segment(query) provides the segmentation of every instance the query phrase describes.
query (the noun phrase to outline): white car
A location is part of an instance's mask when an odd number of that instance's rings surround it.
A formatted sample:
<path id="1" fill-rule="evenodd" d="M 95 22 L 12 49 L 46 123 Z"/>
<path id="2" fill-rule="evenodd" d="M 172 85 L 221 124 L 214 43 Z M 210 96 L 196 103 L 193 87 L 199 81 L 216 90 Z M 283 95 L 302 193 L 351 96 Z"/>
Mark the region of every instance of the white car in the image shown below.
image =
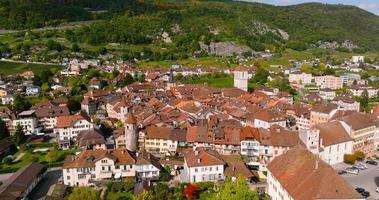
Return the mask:
<path id="1" fill-rule="evenodd" d="M 379 187 L 377 188 L 376 189 L 375 191 L 379 193 Z"/>
<path id="2" fill-rule="evenodd" d="M 350 168 L 346 168 L 348 169 L 344 170 L 348 173 L 357 175 L 359 172 L 359 170 Z"/>

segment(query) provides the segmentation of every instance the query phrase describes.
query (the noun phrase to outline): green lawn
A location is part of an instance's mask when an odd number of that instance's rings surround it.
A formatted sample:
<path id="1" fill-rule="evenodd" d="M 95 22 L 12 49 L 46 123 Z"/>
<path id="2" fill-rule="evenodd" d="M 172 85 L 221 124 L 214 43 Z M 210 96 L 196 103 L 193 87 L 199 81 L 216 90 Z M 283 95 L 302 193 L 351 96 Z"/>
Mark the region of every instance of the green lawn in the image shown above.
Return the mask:
<path id="1" fill-rule="evenodd" d="M 24 72 L 24 71 L 28 71 L 30 70 L 37 74 L 43 71 L 44 70 L 50 69 L 52 71 L 59 70 L 57 69 L 62 69 L 63 67 L 59 65 L 46 65 L 42 64 L 22 63 L 10 62 L 4 61 L 0 61 L 0 73 L 7 75 L 12 75 Z"/>
<path id="2" fill-rule="evenodd" d="M 27 150 L 22 151 L 20 150 L 12 156 L 15 160 L 20 154 L 24 154 L 24 156 L 18 161 L 11 164 L 8 164 L 0 163 L 0 173 L 7 173 L 15 171 L 31 163 L 34 157 L 38 157 L 38 162 L 44 164 L 49 165 L 47 162 L 45 157 L 47 152 L 32 152 L 34 151 L 32 150 L 36 148 L 32 148 Z M 59 150 L 58 153 L 58 159 L 56 162 L 52 163 L 51 162 L 52 166 L 57 166 L 62 165 L 64 160 L 67 155 L 71 155 L 75 153 L 75 149 L 70 149 L 68 150 Z"/>
<path id="3" fill-rule="evenodd" d="M 209 87 L 224 88 L 229 88 L 234 86 L 234 82 L 233 77 L 228 75 L 229 76 L 219 77 L 213 77 L 201 76 L 197 78 L 190 80 L 185 81 L 186 84 L 200 84 L 207 83 Z"/>

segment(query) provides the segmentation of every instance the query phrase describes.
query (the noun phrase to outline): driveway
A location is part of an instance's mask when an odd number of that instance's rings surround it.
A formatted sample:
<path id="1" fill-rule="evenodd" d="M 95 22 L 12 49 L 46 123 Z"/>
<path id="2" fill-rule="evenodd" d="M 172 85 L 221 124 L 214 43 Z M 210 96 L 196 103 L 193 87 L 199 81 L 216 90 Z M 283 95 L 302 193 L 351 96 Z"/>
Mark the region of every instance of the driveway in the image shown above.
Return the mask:
<path id="1" fill-rule="evenodd" d="M 50 168 L 46 173 L 45 177 L 43 178 L 33 190 L 30 194 L 29 197 L 30 200 L 37 200 L 45 196 L 46 196 L 47 193 L 49 189 L 52 185 L 57 183 L 59 179 L 62 175 L 62 169 L 60 168 Z"/>
<path id="2" fill-rule="evenodd" d="M 375 190 L 379 185 L 379 164 L 378 166 L 374 166 L 370 165 L 367 164 L 368 169 L 364 170 L 361 170 L 358 175 L 350 174 L 345 174 L 341 176 L 346 180 L 355 188 L 359 187 L 363 188 L 368 191 L 369 191 L 371 196 L 367 199 L 372 200 L 377 199 L 379 198 L 379 194 Z"/>

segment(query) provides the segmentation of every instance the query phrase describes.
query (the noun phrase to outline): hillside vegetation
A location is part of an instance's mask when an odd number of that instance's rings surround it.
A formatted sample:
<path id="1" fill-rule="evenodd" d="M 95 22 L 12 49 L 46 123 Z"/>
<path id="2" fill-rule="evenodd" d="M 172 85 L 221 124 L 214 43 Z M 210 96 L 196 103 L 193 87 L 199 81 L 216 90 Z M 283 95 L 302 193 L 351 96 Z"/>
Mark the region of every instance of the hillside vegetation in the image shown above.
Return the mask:
<path id="1" fill-rule="evenodd" d="M 75 45 L 75 52 L 80 51 L 94 56 L 111 52 L 126 60 L 135 58 L 152 61 L 183 59 L 194 56 L 199 57 L 209 55 L 214 55 L 248 54 L 253 51 L 261 51 L 267 49 L 281 53 L 287 48 L 301 51 L 310 48 L 329 48 L 345 52 L 379 51 L 379 17 L 373 14 L 353 6 L 335 5 L 329 5 L 316 3 L 302 4 L 294 6 L 281 7 L 264 4 L 229 1 L 149 0 L 140 1 L 130 0 L 79 0 L 75 1 L 53 0 L 6 0 L 0 4 L 0 25 L 5 28 L 16 28 L 20 29 L 43 26 L 50 23 L 100 18 L 105 19 L 76 29 L 46 34 L 37 34 L 38 41 L 46 41 L 46 35 L 52 39 L 57 38 L 64 43 L 61 50 L 71 52 L 70 46 Z M 108 12 L 92 12 L 98 10 L 108 10 Z"/>

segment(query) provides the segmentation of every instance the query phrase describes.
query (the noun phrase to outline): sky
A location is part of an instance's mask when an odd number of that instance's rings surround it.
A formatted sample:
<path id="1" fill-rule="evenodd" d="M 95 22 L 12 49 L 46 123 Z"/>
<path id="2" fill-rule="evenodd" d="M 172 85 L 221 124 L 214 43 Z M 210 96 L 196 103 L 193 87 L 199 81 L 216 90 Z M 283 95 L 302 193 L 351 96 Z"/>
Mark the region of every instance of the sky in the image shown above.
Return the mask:
<path id="1" fill-rule="evenodd" d="M 308 2 L 319 2 L 333 4 L 337 4 L 354 5 L 371 12 L 377 14 L 375 15 L 379 15 L 379 0 L 244 0 L 247 1 L 258 2 L 271 4 L 276 5 L 290 5 Z"/>

